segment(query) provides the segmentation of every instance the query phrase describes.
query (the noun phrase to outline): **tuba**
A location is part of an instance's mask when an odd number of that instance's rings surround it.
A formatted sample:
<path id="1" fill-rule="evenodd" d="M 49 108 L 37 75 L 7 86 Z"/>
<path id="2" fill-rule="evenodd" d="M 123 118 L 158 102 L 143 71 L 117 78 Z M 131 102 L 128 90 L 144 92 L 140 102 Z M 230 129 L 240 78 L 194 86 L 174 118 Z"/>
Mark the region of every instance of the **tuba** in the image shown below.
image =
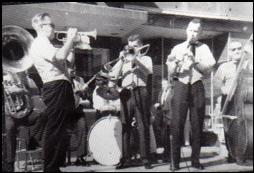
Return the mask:
<path id="1" fill-rule="evenodd" d="M 22 118 L 28 115 L 33 111 L 33 107 L 30 95 L 28 91 L 25 86 L 25 82 L 27 81 L 27 76 L 25 72 L 28 69 L 33 65 L 31 57 L 29 54 L 30 47 L 33 41 L 33 36 L 28 32 L 22 28 L 17 26 L 4 26 L 2 29 L 2 57 L 3 77 L 3 81 L 2 85 L 4 90 L 4 108 L 5 114 L 14 118 Z"/>

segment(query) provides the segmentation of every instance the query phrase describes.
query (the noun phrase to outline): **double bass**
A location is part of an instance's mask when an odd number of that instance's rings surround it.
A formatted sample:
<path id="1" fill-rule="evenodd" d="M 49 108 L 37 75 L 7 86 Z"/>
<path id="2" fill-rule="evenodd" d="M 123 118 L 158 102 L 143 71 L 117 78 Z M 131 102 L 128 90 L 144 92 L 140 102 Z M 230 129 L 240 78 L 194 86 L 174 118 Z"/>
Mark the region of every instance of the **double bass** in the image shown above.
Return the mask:
<path id="1" fill-rule="evenodd" d="M 247 160 L 253 160 L 253 62 L 252 60 L 253 56 L 253 51 L 251 57 L 248 57 L 248 62 L 246 59 L 247 51 L 245 51 L 242 56 L 239 64 L 237 68 L 237 71 L 235 79 L 231 88 L 230 93 L 227 97 L 224 105 L 222 111 L 223 115 L 225 111 L 228 103 L 232 98 L 234 102 L 234 112 L 235 118 L 229 118 L 229 116 L 223 116 L 223 119 L 225 130 L 228 136 L 227 140 L 229 152 L 234 159 L 236 159 L 237 163 L 240 164 L 244 163 Z M 252 35 L 248 42 L 253 47 Z M 248 66 L 252 67 L 252 68 L 248 68 Z"/>

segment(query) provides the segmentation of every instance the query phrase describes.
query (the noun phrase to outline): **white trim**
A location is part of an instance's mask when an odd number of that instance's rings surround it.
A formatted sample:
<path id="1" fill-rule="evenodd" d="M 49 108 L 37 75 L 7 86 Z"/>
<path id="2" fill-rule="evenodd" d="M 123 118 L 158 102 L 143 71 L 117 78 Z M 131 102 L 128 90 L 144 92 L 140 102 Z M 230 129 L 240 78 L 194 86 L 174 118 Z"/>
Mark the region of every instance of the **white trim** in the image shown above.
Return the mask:
<path id="1" fill-rule="evenodd" d="M 198 13 L 193 14 L 189 12 L 177 11 L 170 11 L 164 10 L 160 13 L 165 14 L 176 15 L 190 17 L 197 17 L 211 19 L 217 20 L 215 19 L 224 20 L 236 21 L 249 22 L 253 22 L 253 18 L 251 21 L 251 19 L 247 19 L 246 17 L 231 17 L 223 16 L 208 14 L 196 14 Z"/>

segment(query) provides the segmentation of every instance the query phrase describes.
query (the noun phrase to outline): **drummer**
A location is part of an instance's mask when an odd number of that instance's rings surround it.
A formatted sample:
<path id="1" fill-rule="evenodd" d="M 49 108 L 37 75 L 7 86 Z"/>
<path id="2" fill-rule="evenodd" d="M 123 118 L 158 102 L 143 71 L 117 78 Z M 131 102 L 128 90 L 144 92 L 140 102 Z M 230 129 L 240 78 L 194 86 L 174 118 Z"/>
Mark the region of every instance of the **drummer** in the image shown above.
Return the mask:
<path id="1" fill-rule="evenodd" d="M 107 74 L 102 71 L 100 71 L 98 76 L 96 79 L 96 87 L 93 93 L 93 108 L 97 110 L 98 114 L 99 117 L 106 116 L 110 114 L 115 116 L 119 116 L 120 110 L 120 99 L 119 94 L 115 87 L 114 83 L 107 78 Z"/>

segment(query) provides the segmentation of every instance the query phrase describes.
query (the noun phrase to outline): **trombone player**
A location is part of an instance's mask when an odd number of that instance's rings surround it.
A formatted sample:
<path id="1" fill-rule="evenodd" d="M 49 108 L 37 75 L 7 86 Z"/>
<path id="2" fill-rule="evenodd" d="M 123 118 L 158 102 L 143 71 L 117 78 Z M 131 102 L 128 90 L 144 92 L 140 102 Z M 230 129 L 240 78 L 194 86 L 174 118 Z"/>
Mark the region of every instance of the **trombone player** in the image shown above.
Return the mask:
<path id="1" fill-rule="evenodd" d="M 61 172 L 59 168 L 65 160 L 66 146 L 66 142 L 65 138 L 66 134 L 66 126 L 71 115 L 70 114 L 74 111 L 75 105 L 73 90 L 70 77 L 67 69 L 66 62 L 68 56 L 72 56 L 72 49 L 75 38 L 77 34 L 77 28 L 68 28 L 66 41 L 60 49 L 55 48 L 50 41 L 54 38 L 54 24 L 49 13 L 41 13 L 35 15 L 32 19 L 32 27 L 36 30 L 37 36 L 33 42 L 31 48 L 31 53 L 34 63 L 43 82 L 43 89 L 42 96 L 47 108 L 45 111 L 47 118 L 44 134 L 43 154 L 44 160 L 44 172 Z"/>
<path id="2" fill-rule="evenodd" d="M 130 143 L 131 125 L 132 119 L 134 116 L 137 122 L 139 137 L 139 144 L 141 155 L 142 160 L 144 165 L 146 169 L 151 169 L 151 165 L 149 155 L 150 146 L 149 127 L 150 112 L 151 102 L 151 95 L 149 91 L 151 76 L 153 73 L 153 68 L 152 61 L 151 57 L 141 54 L 142 43 L 141 39 L 139 35 L 131 35 L 128 39 L 128 45 L 126 46 L 124 51 L 120 52 L 120 59 L 114 66 L 109 74 L 112 77 L 117 80 L 121 74 L 122 81 L 121 85 L 123 89 L 120 94 L 121 108 L 120 112 L 123 128 L 122 132 L 123 138 L 123 156 L 119 164 L 115 169 L 120 169 L 125 168 L 130 166 Z"/>

